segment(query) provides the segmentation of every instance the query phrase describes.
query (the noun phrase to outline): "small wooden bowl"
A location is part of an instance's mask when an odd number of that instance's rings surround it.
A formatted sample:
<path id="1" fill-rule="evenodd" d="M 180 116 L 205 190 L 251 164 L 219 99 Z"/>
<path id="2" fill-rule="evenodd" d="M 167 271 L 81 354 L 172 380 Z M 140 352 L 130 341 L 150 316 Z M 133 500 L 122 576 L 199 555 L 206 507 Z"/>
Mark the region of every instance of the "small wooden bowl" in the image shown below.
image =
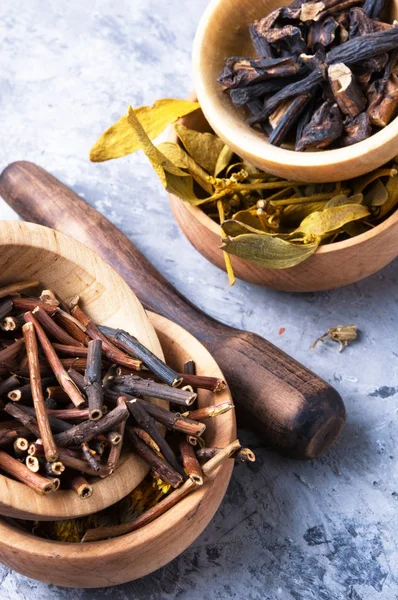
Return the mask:
<path id="1" fill-rule="evenodd" d="M 93 252 L 78 242 L 49 228 L 21 222 L 0 222 L 0 250 L 2 261 L 2 269 L 0 275 L 0 286 L 23 279 L 37 279 L 46 287 L 52 289 L 66 300 L 76 294 L 80 295 L 85 308 L 94 321 L 111 326 L 125 328 L 159 356 L 163 357 L 162 350 L 153 327 L 138 299 L 118 274 Z M 90 514 L 113 504 L 126 495 L 140 483 L 148 471 L 147 465 L 132 452 L 122 458 L 119 468 L 108 478 L 98 480 L 93 484 L 94 492 L 90 498 L 80 499 L 74 491 L 61 490 L 43 497 L 18 481 L 0 475 L 0 514 L 16 518 L 50 520 L 76 517 Z"/>
<path id="2" fill-rule="evenodd" d="M 70 587 L 87 588 L 111 586 L 139 578 L 163 566 L 188 547 L 205 528 L 214 515 L 224 496 L 233 468 L 233 460 L 226 463 L 202 486 L 152 523 L 135 532 L 110 540 L 83 544 L 54 542 L 35 537 L 0 519 L 0 560 L 7 566 L 29 577 L 51 584 Z M 177 325 L 160 316 L 149 313 L 163 348 L 168 363 L 181 370 L 184 362 L 191 358 L 196 362 L 199 374 L 223 377 L 219 368 L 209 353 L 193 336 Z M 235 416 L 232 410 L 214 419 L 208 419 L 204 437 L 208 446 L 225 446 L 236 438 Z M 199 390 L 199 406 L 205 406 L 215 402 L 231 400 L 229 389 L 215 395 L 204 390 Z"/>
<path id="3" fill-rule="evenodd" d="M 239 279 L 281 291 L 296 292 L 310 292 L 337 288 L 353 283 L 371 275 L 385 266 L 398 256 L 398 211 L 395 211 L 390 217 L 370 231 L 347 240 L 322 246 L 309 258 L 295 267 L 281 270 L 265 268 L 251 263 L 235 256 L 231 256 L 234 272 Z M 198 207 L 193 207 L 170 193 L 169 198 L 174 215 L 183 232 L 195 248 L 212 263 L 225 271 L 225 265 L 221 249 L 221 228 Z M 188 127 L 200 131 L 212 131 L 201 110 L 180 120 Z M 169 141 L 178 142 L 173 129 L 169 137 Z"/>
<path id="4" fill-rule="evenodd" d="M 194 43 L 193 52 L 194 81 L 198 98 L 205 116 L 214 130 L 227 145 L 252 164 L 263 170 L 287 179 L 309 182 L 332 182 L 356 177 L 375 169 L 392 159 L 397 153 L 398 129 L 398 118 L 394 119 L 389 125 L 366 140 L 346 148 L 313 152 L 296 152 L 269 144 L 263 133 L 249 126 L 246 121 L 247 117 L 245 111 L 234 106 L 229 97 L 216 81 L 227 56 L 255 56 L 248 30 L 248 25 L 257 19 L 264 17 L 277 7 L 288 4 L 290 0 L 211 0 L 200 22 Z M 394 0 L 392 14 L 388 17 L 389 23 L 397 17 L 398 2 Z"/>

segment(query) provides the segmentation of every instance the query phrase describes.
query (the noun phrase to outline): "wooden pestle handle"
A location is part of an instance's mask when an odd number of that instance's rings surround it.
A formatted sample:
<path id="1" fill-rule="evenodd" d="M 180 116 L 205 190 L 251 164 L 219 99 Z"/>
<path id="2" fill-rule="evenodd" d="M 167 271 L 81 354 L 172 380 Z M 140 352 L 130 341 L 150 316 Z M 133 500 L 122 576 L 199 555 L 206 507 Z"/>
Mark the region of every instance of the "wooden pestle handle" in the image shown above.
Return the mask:
<path id="1" fill-rule="evenodd" d="M 295 458 L 315 458 L 323 454 L 337 439 L 344 425 L 346 415 L 343 401 L 335 389 L 273 345 L 255 334 L 234 329 L 218 322 L 206 315 L 181 296 L 122 233 L 102 215 L 57 179 L 33 163 L 23 161 L 10 164 L 0 176 L 0 195 L 26 221 L 44 225 L 70 235 L 95 251 L 122 276 L 147 308 L 164 316 L 184 327 L 201 341 L 213 355 L 223 371 L 237 406 L 245 409 L 250 419 L 249 424 L 262 432 L 265 443 L 277 448 Z"/>

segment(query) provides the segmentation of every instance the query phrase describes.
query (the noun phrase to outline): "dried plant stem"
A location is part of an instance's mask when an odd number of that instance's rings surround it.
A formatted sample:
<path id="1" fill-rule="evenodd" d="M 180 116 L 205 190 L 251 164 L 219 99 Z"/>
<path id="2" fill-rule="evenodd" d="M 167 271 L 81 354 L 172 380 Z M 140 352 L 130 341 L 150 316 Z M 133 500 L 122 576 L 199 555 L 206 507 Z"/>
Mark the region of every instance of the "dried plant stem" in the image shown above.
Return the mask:
<path id="1" fill-rule="evenodd" d="M 149 434 L 149 433 L 141 428 L 137 427 L 132 427 L 133 430 L 140 439 L 144 442 L 156 453 L 162 454 L 161 453 L 159 446 L 153 439 Z"/>
<path id="2" fill-rule="evenodd" d="M 183 480 L 180 474 L 162 457 L 157 454 L 138 437 L 131 426 L 127 425 L 126 429 L 129 439 L 140 457 L 147 463 L 158 477 L 175 488 L 181 484 Z"/>
<path id="3" fill-rule="evenodd" d="M 236 282 L 231 259 L 230 255 L 227 252 L 223 251 L 223 256 L 228 277 L 230 286 L 233 286 Z M 219 216 L 219 223 L 221 227 L 225 219 L 224 208 L 222 198 L 217 201 L 217 208 Z M 222 236 L 222 240 L 224 240 L 226 236 Z"/>
<path id="4" fill-rule="evenodd" d="M 21 351 L 24 346 L 24 341 L 25 340 L 21 339 L 16 341 L 7 347 L 0 351 L 0 376 L 8 375 L 10 370 L 16 366 L 16 360 Z"/>
<path id="5" fill-rule="evenodd" d="M 82 540 L 82 542 L 91 542 L 119 536 L 132 532 L 150 523 L 170 509 L 197 487 L 190 478 L 180 487 L 167 496 L 152 508 L 146 511 L 136 519 L 131 522 L 115 526 L 97 528 L 88 530 Z M 240 442 L 236 440 L 224 448 L 215 456 L 202 466 L 203 474 L 208 477 L 217 469 L 235 452 L 240 448 Z"/>
<path id="6" fill-rule="evenodd" d="M 82 391 L 84 391 L 84 376 L 72 368 L 68 368 L 68 373 L 75 385 Z"/>
<path id="7" fill-rule="evenodd" d="M 120 444 L 122 440 L 119 432 L 115 431 L 111 431 L 105 434 L 108 442 L 112 445 L 115 446 Z"/>
<path id="8" fill-rule="evenodd" d="M 234 408 L 234 404 L 229 401 L 224 402 L 197 409 L 189 412 L 183 413 L 183 416 L 189 416 L 190 419 L 197 420 L 201 420 L 205 418 L 216 417 L 230 411 Z"/>
<path id="9" fill-rule="evenodd" d="M 86 421 L 74 426 L 67 430 L 54 436 L 54 439 L 58 447 L 78 446 L 85 441 L 89 441 L 94 438 L 99 434 L 112 430 L 120 423 L 128 418 L 128 411 L 126 405 L 123 403 L 108 413 L 98 421 Z"/>
<path id="10" fill-rule="evenodd" d="M 14 402 L 19 402 L 23 403 L 25 402 L 32 401 L 32 389 L 30 383 L 19 387 L 14 386 L 8 393 L 7 395 L 10 400 Z M 53 377 L 41 378 L 41 383 L 42 389 L 57 380 Z M 19 381 L 17 385 L 19 385 Z"/>
<path id="11" fill-rule="evenodd" d="M 40 295 L 40 300 L 46 304 L 48 304 L 51 306 L 59 307 L 60 305 L 60 301 L 52 290 L 43 290 Z"/>
<path id="12" fill-rule="evenodd" d="M 237 461 L 242 462 L 255 462 L 256 458 L 255 454 L 254 453 L 251 449 L 247 448 L 242 448 L 236 452 L 233 456 Z"/>
<path id="13" fill-rule="evenodd" d="M 81 499 L 86 499 L 92 496 L 93 492 L 93 488 L 86 480 L 83 476 L 76 472 L 69 469 L 63 474 L 63 480 L 69 488 L 76 492 Z"/>
<path id="14" fill-rule="evenodd" d="M 3 451 L 0 451 L 0 469 L 13 476 L 14 478 L 23 483 L 37 492 L 44 495 L 54 491 L 54 486 L 51 480 L 29 470 L 26 465 L 23 464 L 16 459 L 10 456 Z"/>
<path id="15" fill-rule="evenodd" d="M 173 369 L 149 350 L 134 337 L 122 330 L 103 326 L 97 328 L 118 347 L 128 354 L 141 360 L 146 367 L 160 380 L 172 387 L 178 386 L 182 381 L 182 377 Z"/>
<path id="16" fill-rule="evenodd" d="M 26 289 L 38 287 L 40 282 L 36 280 L 26 280 L 8 285 L 0 288 L 0 299 L 20 292 Z"/>
<path id="17" fill-rule="evenodd" d="M 42 309 L 52 316 L 58 312 L 59 308 L 44 303 L 40 301 L 36 298 L 32 298 L 15 296 L 11 298 L 11 300 L 15 309 L 23 311 L 31 311 L 38 307 Z"/>
<path id="18" fill-rule="evenodd" d="M 119 461 L 123 444 L 124 437 L 126 424 L 126 419 L 118 425 L 117 430 L 120 436 L 120 443 L 116 445 L 112 445 L 109 454 L 107 462 L 108 467 L 113 471 L 115 470 Z M 117 399 L 117 406 L 125 404 L 126 400 L 123 396 Z"/>
<path id="19" fill-rule="evenodd" d="M 184 367 L 183 372 L 184 370 L 184 375 L 196 375 L 196 365 L 194 360 L 190 359 L 184 363 Z"/>
<path id="20" fill-rule="evenodd" d="M 37 421 L 34 417 L 25 412 L 22 408 L 16 405 L 8 402 L 3 410 L 16 419 L 34 435 L 38 438 L 40 437 L 40 433 Z"/>
<path id="21" fill-rule="evenodd" d="M 41 308 L 37 307 L 31 312 L 37 320 L 48 333 L 62 344 L 72 346 L 80 347 L 82 346 L 81 342 L 77 341 L 71 336 L 63 329 L 50 317 L 48 313 Z"/>
<path id="22" fill-rule="evenodd" d="M 89 418 L 94 421 L 100 419 L 103 415 L 103 393 L 101 373 L 101 363 L 102 341 L 98 339 L 90 341 L 88 345 L 87 367 L 86 369 L 84 382 L 86 394 L 88 399 L 89 413 Z"/>
<path id="23" fill-rule="evenodd" d="M 222 448 L 216 447 L 202 447 L 204 448 L 199 448 L 196 452 L 196 454 L 198 458 L 209 459 L 215 456 L 221 449 Z"/>
<path id="24" fill-rule="evenodd" d="M 105 354 L 111 361 L 135 370 L 140 370 L 142 367 L 142 361 L 131 358 L 111 343 L 107 337 L 101 333 L 97 327 L 77 305 L 72 311 L 72 315 L 82 323 L 86 329 L 87 333 L 91 339 L 98 339 L 102 341 L 103 350 Z"/>
<path id="25" fill-rule="evenodd" d="M 256 458 L 254 452 L 248 448 L 240 448 L 235 454 L 234 452 L 233 458 L 239 462 L 255 462 Z M 221 448 L 214 447 L 212 448 L 207 448 L 205 447 L 197 450 L 196 454 L 198 458 L 202 458 L 207 459 L 211 458 L 221 451 Z"/>
<path id="26" fill-rule="evenodd" d="M 94 471 L 85 461 L 72 455 L 68 453 L 66 449 L 58 448 L 59 458 L 64 465 L 78 472 L 82 472 L 89 475 L 103 478 L 108 476 L 111 472 L 108 466 L 104 465 L 100 465 L 100 469 L 98 471 Z"/>
<path id="27" fill-rule="evenodd" d="M 175 413 L 154 404 L 141 398 L 139 401 L 145 409 L 154 419 L 168 428 L 174 430 L 190 435 L 201 436 L 204 432 L 206 428 L 206 425 L 197 421 L 184 417 L 179 413 Z"/>
<path id="28" fill-rule="evenodd" d="M 53 346 L 54 349 L 57 353 L 66 355 L 67 356 L 83 358 L 87 358 L 88 354 L 88 348 L 80 345 L 80 346 L 67 345 L 58 343 L 54 343 Z"/>
<path id="29" fill-rule="evenodd" d="M 8 446 L 14 442 L 18 438 L 22 436 L 25 438 L 30 437 L 31 431 L 27 428 L 14 421 L 9 429 L 4 429 L 0 430 L 0 447 Z"/>
<path id="30" fill-rule="evenodd" d="M 126 393 L 133 396 L 144 396 L 166 400 L 174 404 L 189 406 L 196 400 L 197 394 L 189 391 L 171 387 L 153 381 L 149 379 L 144 379 L 133 375 L 128 376 L 122 376 L 116 377 L 111 382 L 112 386 L 111 389 L 121 394 Z"/>
<path id="31" fill-rule="evenodd" d="M 24 322 L 23 316 L 19 315 L 20 316 L 8 316 L 3 319 L 0 323 L 0 329 L 7 332 L 19 330 Z"/>
<path id="32" fill-rule="evenodd" d="M 94 450 L 93 452 L 85 441 L 81 445 L 82 454 L 83 458 L 87 463 L 92 470 L 98 472 L 100 469 L 100 465 L 98 461 L 96 460 Z"/>
<path id="33" fill-rule="evenodd" d="M 150 436 L 158 445 L 162 454 L 166 460 L 178 473 L 182 474 L 183 472 L 181 467 L 173 451 L 167 442 L 163 437 L 159 430 L 155 420 L 146 410 L 139 400 L 134 398 L 127 401 L 126 405 L 138 425 L 147 432 Z"/>
<path id="34" fill-rule="evenodd" d="M 89 419 L 89 409 L 63 408 L 65 409 L 47 409 L 47 415 L 63 420 L 68 421 L 84 421 Z"/>
<path id="35" fill-rule="evenodd" d="M 61 432 L 66 431 L 73 427 L 73 425 L 67 422 L 53 416 L 48 415 L 48 419 L 52 432 Z M 21 411 L 26 413 L 32 417 L 35 417 L 35 409 L 30 406 L 20 405 Z"/>
<path id="36" fill-rule="evenodd" d="M 20 382 L 16 375 L 11 375 L 11 376 L 4 380 L 5 381 L 0 382 L 0 397 L 3 396 L 8 393 L 15 388 L 20 384 Z"/>
<path id="37" fill-rule="evenodd" d="M 60 385 L 68 395 L 75 406 L 78 408 L 85 404 L 85 400 L 84 398 L 63 367 L 49 340 L 41 326 L 36 320 L 32 313 L 30 312 L 25 314 L 25 321 L 33 323 L 35 330 L 48 361 Z"/>
<path id="38" fill-rule="evenodd" d="M 24 456 L 27 452 L 29 445 L 29 443 L 27 439 L 23 437 L 19 437 L 14 441 L 13 445 L 14 453 L 16 457 L 20 457 Z"/>
<path id="39" fill-rule="evenodd" d="M 62 310 L 58 310 L 55 315 L 55 319 L 70 336 L 82 344 L 87 345 L 90 339 L 86 332 L 85 327 L 74 317 L 70 314 Z"/>
<path id="40" fill-rule="evenodd" d="M 58 461 L 54 461 L 56 462 L 46 462 L 45 465 L 45 470 L 47 474 L 51 477 L 55 477 L 59 476 L 64 472 L 65 468 L 65 467 L 62 462 Z"/>
<path id="41" fill-rule="evenodd" d="M 37 341 L 33 323 L 28 322 L 23 327 L 23 331 L 25 342 L 30 374 L 30 382 L 32 393 L 33 402 L 35 414 L 44 448 L 46 460 L 50 462 L 56 461 L 58 457 L 45 405 L 41 384 L 41 380 L 39 366 L 39 361 Z"/>
<path id="42" fill-rule="evenodd" d="M 0 302 L 0 319 L 4 318 L 12 312 L 13 308 L 13 303 L 11 300 L 7 299 L 6 300 L 2 300 L 2 302 Z"/>
<path id="43" fill-rule="evenodd" d="M 36 456 L 30 455 L 26 457 L 25 462 L 27 468 L 34 473 L 38 473 L 40 469 L 40 464 L 39 460 Z"/>
<path id="44" fill-rule="evenodd" d="M 225 381 L 219 378 L 199 375 L 182 374 L 183 378 L 183 381 L 182 385 L 190 385 L 195 388 L 207 389 L 215 393 L 222 391 L 227 387 Z"/>
<path id="45" fill-rule="evenodd" d="M 183 464 L 184 468 L 190 479 L 197 485 L 203 485 L 203 481 L 204 482 L 202 469 L 195 454 L 193 447 L 184 439 L 180 444 L 180 451 Z"/>

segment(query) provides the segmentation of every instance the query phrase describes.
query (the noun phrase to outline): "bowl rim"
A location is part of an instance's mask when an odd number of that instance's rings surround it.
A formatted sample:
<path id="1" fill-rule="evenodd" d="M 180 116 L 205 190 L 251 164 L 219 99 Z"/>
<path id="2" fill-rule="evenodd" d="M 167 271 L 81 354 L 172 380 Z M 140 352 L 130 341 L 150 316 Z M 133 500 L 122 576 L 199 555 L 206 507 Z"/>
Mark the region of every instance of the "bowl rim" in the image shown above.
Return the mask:
<path id="1" fill-rule="evenodd" d="M 242 153 L 255 157 L 262 161 L 272 160 L 273 164 L 279 163 L 285 167 L 295 169 L 299 168 L 338 167 L 344 162 L 359 161 L 367 155 L 380 149 L 398 139 L 398 115 L 385 127 L 364 140 L 348 147 L 309 153 L 296 151 L 271 145 L 261 132 L 249 127 L 244 121 L 237 118 L 231 118 L 231 112 L 227 110 L 225 106 L 215 104 L 221 93 L 215 93 L 214 88 L 203 76 L 201 65 L 202 48 L 206 45 L 206 35 L 208 30 L 212 25 L 213 15 L 226 0 L 211 0 L 204 12 L 197 28 L 193 44 L 193 68 L 195 88 L 202 108 L 210 125 L 221 135 L 236 152 L 239 147 L 233 140 L 239 140 L 239 146 Z M 282 0 L 279 4 L 283 5 L 288 3 Z M 386 160 L 382 160 L 379 165 L 385 164 Z M 312 162 L 309 166 L 309 156 Z"/>

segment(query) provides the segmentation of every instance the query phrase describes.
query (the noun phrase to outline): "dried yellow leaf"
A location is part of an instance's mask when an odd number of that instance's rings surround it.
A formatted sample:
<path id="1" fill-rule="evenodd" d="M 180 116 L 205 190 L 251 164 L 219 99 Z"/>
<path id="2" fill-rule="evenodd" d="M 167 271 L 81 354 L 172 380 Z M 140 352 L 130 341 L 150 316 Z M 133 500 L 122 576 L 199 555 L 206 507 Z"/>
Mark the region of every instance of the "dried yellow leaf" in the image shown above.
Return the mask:
<path id="1" fill-rule="evenodd" d="M 154 140 L 170 125 L 180 118 L 198 109 L 200 105 L 196 102 L 191 102 L 186 100 L 174 99 L 169 98 L 156 101 L 152 107 L 146 106 L 140 107 L 134 110 L 137 118 L 148 136 L 150 140 Z M 125 156 L 136 151 L 141 147 L 138 139 L 129 125 L 128 120 L 128 115 L 124 115 L 121 119 L 105 131 L 91 149 L 90 154 L 90 160 L 94 162 L 100 162 Z"/>
<path id="2" fill-rule="evenodd" d="M 209 181 L 209 174 L 201 167 L 177 144 L 170 142 L 165 142 L 158 145 L 157 148 L 160 152 L 176 166 L 182 169 L 186 169 L 204 190 L 211 195 L 213 194 L 213 187 Z"/>
<path id="3" fill-rule="evenodd" d="M 193 159 L 199 165 L 212 175 L 215 174 L 218 159 L 225 146 L 223 142 L 216 135 L 209 133 L 201 133 L 197 131 L 189 129 L 181 124 L 177 124 L 175 127 L 176 132 L 183 145 L 188 153 Z"/>
<path id="4" fill-rule="evenodd" d="M 258 265 L 269 268 L 283 269 L 295 266 L 306 259 L 314 253 L 319 245 L 318 240 L 308 244 L 294 244 L 271 235 L 243 234 L 231 239 L 225 240 L 222 249 L 227 252 Z"/>
<path id="5" fill-rule="evenodd" d="M 147 135 L 133 109 L 129 107 L 127 118 L 127 122 L 135 134 L 139 145 L 149 159 L 163 186 L 170 192 L 191 203 L 198 201 L 193 189 L 193 177 L 175 165 L 155 147 Z"/>
<path id="6" fill-rule="evenodd" d="M 353 221 L 365 218 L 370 214 L 367 207 L 360 205 L 353 204 L 353 205 L 334 206 L 320 211 L 314 212 L 304 219 L 296 231 L 310 235 L 322 236 L 326 234 L 340 229 L 345 225 Z"/>

